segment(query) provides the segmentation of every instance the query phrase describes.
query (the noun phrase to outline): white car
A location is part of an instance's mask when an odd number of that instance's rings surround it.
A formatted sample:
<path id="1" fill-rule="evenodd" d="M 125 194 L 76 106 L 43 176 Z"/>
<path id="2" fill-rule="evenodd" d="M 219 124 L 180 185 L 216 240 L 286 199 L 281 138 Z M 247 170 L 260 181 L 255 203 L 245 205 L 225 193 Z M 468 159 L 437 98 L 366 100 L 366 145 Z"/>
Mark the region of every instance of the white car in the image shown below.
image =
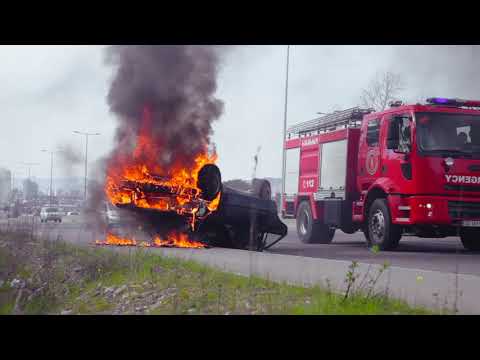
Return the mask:
<path id="1" fill-rule="evenodd" d="M 62 222 L 62 214 L 58 208 L 54 207 L 44 207 L 41 209 L 40 216 L 41 223 L 51 221 L 58 222 Z"/>
<path id="2" fill-rule="evenodd" d="M 107 224 L 118 224 L 120 221 L 120 216 L 116 207 L 108 202 L 106 202 L 106 219 L 105 219 Z"/>

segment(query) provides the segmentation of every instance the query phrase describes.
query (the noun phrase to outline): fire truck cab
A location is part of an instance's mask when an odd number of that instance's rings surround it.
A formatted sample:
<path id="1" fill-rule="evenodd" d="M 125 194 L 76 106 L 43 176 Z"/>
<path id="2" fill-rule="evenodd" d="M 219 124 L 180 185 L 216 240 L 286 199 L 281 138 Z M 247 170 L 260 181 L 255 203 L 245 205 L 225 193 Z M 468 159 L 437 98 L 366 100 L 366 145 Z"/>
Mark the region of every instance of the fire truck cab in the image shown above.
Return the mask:
<path id="1" fill-rule="evenodd" d="M 286 159 L 285 192 L 281 210 L 284 218 L 296 218 L 298 236 L 303 243 L 331 243 L 337 229 L 350 234 L 360 230 L 364 232 L 369 247 L 375 246 L 382 250 L 395 249 L 403 234 L 427 238 L 458 236 L 467 250 L 480 250 L 480 101 L 438 98 L 430 98 L 425 104 L 405 105 L 400 102 L 391 103 L 390 109 L 377 113 L 370 109 L 354 108 L 340 111 L 296 125 L 288 129 L 285 141 Z"/>

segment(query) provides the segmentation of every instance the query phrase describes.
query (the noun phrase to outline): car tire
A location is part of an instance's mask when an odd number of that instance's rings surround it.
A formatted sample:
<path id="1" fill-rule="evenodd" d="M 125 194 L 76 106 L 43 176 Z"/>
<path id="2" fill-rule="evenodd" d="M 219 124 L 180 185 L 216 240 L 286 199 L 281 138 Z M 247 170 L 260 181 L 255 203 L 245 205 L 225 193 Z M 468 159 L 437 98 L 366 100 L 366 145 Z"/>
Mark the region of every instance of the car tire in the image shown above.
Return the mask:
<path id="1" fill-rule="evenodd" d="M 368 247 L 371 248 L 378 245 L 379 250 L 393 250 L 398 246 L 401 236 L 401 228 L 397 225 L 392 223 L 387 201 L 386 199 L 376 199 L 372 204 L 368 212 L 368 220 L 366 236 Z"/>
<path id="2" fill-rule="evenodd" d="M 466 250 L 471 251 L 480 251 L 480 229 L 475 229 L 465 228 L 460 231 L 460 237 L 462 244 Z"/>
<path id="3" fill-rule="evenodd" d="M 310 205 L 307 201 L 302 201 L 298 208 L 296 225 L 297 223 L 297 233 L 299 238 L 301 242 L 308 244 L 327 244 L 332 242 L 335 233 L 335 229 L 331 228 L 327 225 L 320 222 L 314 220 L 313 217 Z"/>
<path id="4" fill-rule="evenodd" d="M 254 196 L 264 200 L 271 200 L 271 186 L 269 181 L 263 179 L 259 179 L 255 178 L 252 181 L 252 192 Z"/>

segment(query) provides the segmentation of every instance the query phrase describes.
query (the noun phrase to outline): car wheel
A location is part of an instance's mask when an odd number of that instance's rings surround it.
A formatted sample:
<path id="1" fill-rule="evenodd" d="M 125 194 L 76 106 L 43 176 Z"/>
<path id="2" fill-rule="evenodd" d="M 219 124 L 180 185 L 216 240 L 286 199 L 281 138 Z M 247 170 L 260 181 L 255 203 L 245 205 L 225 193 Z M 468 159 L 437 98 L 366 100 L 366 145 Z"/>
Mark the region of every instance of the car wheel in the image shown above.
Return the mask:
<path id="1" fill-rule="evenodd" d="M 465 228 L 460 231 L 460 238 L 463 245 L 466 250 L 473 251 L 480 251 L 480 230 L 478 229 L 469 228 Z"/>
<path id="2" fill-rule="evenodd" d="M 298 209 L 297 216 L 297 233 L 299 238 L 303 243 L 312 244 L 327 244 L 332 242 L 335 232 L 335 228 L 330 228 L 329 226 L 322 223 L 314 220 L 310 206 L 310 204 L 306 201 L 302 201 Z"/>
<path id="3" fill-rule="evenodd" d="M 264 200 L 271 200 L 271 186 L 269 182 L 269 181 L 262 179 L 256 179 L 256 178 L 252 180 L 252 192 L 254 196 Z"/>
<path id="4" fill-rule="evenodd" d="M 372 204 L 369 210 L 367 234 L 366 235 L 368 247 L 378 246 L 379 250 L 392 250 L 398 246 L 401 236 L 401 230 L 399 226 L 392 223 L 390 213 L 386 199 L 377 199 Z"/>

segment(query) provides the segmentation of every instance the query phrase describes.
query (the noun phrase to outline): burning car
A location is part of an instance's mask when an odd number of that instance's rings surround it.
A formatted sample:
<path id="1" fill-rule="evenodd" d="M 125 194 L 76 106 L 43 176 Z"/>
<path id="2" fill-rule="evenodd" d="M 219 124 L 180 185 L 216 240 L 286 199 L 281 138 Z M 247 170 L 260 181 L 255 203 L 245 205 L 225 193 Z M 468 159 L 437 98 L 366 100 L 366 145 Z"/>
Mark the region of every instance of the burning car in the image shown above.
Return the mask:
<path id="1" fill-rule="evenodd" d="M 142 121 L 133 146 L 126 146 L 112 156 L 108 165 L 105 183 L 105 193 L 108 201 L 119 209 L 126 210 L 135 215 L 143 230 L 152 235 L 150 243 L 142 241 L 145 245 L 193 247 L 204 245 L 263 250 L 269 247 L 287 234 L 287 227 L 278 218 L 276 205 L 271 199 L 270 183 L 263 180 L 253 180 L 251 192 L 241 192 L 223 186 L 219 169 L 215 164 L 218 156 L 206 146 L 200 148 L 194 156 L 186 157 L 178 156 L 172 161 L 165 162 L 161 159 L 166 153 L 163 144 L 165 139 L 154 134 L 151 110 L 146 107 L 143 112 Z M 137 245 L 139 240 L 114 235 L 110 233 L 102 244 Z M 280 237 L 273 242 L 267 244 L 267 234 L 274 234 Z"/>
<path id="2" fill-rule="evenodd" d="M 176 182 L 170 178 L 164 178 L 144 173 L 141 180 L 124 179 L 116 183 L 112 181 L 107 182 L 107 193 L 118 208 L 131 210 L 142 218 L 152 234 L 154 245 L 175 246 L 190 241 L 192 245 L 200 243 L 204 245 L 256 250 L 261 251 L 273 245 L 287 234 L 287 227 L 278 219 L 276 203 L 272 199 L 269 181 L 256 179 L 252 183 L 252 190 L 246 193 L 223 186 L 219 168 L 214 164 L 208 163 L 201 166 L 200 170 L 192 172 L 195 182 Z M 267 234 L 279 235 L 277 239 L 267 244 Z M 162 236 L 157 234 L 166 234 L 161 241 Z M 118 243 L 125 243 L 124 239 Z"/>
<path id="3" fill-rule="evenodd" d="M 220 170 L 216 165 L 217 155 L 211 147 L 212 124 L 221 117 L 225 104 L 215 96 L 221 60 L 228 49 L 210 45 L 146 45 L 124 46 L 108 47 L 107 63 L 113 66 L 114 74 L 107 97 L 108 104 L 117 121 L 114 146 L 106 161 L 105 196 L 110 203 L 138 220 L 131 221 L 132 227 L 141 227 L 143 232 L 151 235 L 150 241 L 142 241 L 127 234 L 120 235 L 108 234 L 104 243 L 108 244 L 200 247 L 206 245 L 264 250 L 286 235 L 288 229 L 278 218 L 276 205 L 270 198 L 270 186 L 268 182 L 257 180 L 253 183 L 255 189 L 249 192 L 239 192 L 222 185 Z M 267 245 L 266 234 L 275 234 L 279 237 Z M 120 224 L 127 222 L 122 218 Z"/>

